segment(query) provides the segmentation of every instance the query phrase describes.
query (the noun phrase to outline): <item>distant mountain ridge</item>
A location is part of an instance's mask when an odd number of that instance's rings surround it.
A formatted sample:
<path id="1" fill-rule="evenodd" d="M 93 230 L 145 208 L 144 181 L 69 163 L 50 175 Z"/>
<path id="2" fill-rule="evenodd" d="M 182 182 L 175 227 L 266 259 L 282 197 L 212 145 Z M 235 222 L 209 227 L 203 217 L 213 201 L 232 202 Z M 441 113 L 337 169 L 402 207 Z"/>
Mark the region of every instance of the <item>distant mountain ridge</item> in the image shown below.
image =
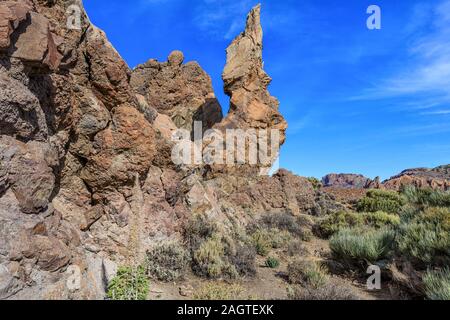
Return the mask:
<path id="1" fill-rule="evenodd" d="M 323 187 L 335 188 L 354 189 L 365 189 L 376 188 L 397 190 L 401 188 L 402 185 L 413 185 L 422 188 L 430 188 L 443 190 L 445 191 L 450 190 L 450 165 L 448 164 L 432 168 L 419 168 L 407 169 L 396 175 L 382 182 L 381 183 L 378 177 L 373 180 L 362 175 L 356 174 L 329 174 L 322 178 Z"/>

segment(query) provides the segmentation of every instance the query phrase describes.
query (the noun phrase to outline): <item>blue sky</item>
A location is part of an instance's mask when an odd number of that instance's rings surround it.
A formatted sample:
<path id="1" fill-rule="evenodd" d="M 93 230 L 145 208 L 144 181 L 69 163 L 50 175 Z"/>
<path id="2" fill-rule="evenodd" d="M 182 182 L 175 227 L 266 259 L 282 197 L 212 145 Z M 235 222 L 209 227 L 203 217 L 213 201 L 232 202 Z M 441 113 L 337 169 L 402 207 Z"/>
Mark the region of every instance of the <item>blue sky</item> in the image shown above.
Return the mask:
<path id="1" fill-rule="evenodd" d="M 321 177 L 328 173 L 359 173 L 372 177 L 388 178 L 404 169 L 414 167 L 431 167 L 450 162 L 450 0 L 334 0 L 262 0 L 262 21 L 264 32 L 264 51 L 265 69 L 274 80 L 269 90 L 281 101 L 280 109 L 290 125 L 287 141 L 282 150 L 280 165 L 300 175 Z M 85 6 L 92 21 L 106 32 L 109 39 L 132 68 L 152 57 L 164 62 L 171 50 L 178 49 L 185 53 L 186 61 L 195 60 L 211 75 L 216 93 L 224 109 L 228 108 L 228 98 L 223 93 L 221 75 L 225 62 L 225 50 L 231 40 L 243 30 L 247 13 L 259 0 L 84 0 Z M 366 26 L 367 6 L 377 4 L 382 9 L 382 30 L 369 30 Z"/>

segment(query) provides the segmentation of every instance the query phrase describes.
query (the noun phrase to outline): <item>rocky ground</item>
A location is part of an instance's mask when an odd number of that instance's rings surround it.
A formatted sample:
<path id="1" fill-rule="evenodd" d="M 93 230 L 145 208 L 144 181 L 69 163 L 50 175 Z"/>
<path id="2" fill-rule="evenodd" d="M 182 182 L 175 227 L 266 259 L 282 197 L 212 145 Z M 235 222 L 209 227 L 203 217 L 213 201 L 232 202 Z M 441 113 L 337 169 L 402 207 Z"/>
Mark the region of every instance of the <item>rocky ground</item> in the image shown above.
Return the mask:
<path id="1" fill-rule="evenodd" d="M 229 129 L 254 129 L 279 130 L 281 146 L 284 142 L 287 124 L 278 109 L 278 100 L 267 91 L 271 80 L 263 69 L 262 52 L 263 33 L 260 23 L 260 6 L 256 6 L 248 15 L 246 29 L 229 45 L 223 77 L 225 91 L 230 97 L 230 111 L 225 117 L 213 91 L 210 78 L 197 62 L 185 62 L 182 52 L 173 51 L 165 62 L 151 60 L 131 70 L 109 42 L 105 34 L 88 20 L 81 0 L 1 0 L 0 5 L 0 299 L 105 299 L 112 284 L 117 284 L 122 267 L 136 268 L 145 262 L 149 252 L 159 245 L 174 242 L 182 244 L 199 264 L 195 274 L 187 273 L 185 282 L 176 285 L 154 282 L 147 298 L 192 298 L 206 280 L 198 275 L 204 271 L 206 278 L 224 279 L 224 273 L 245 272 L 246 265 L 238 260 L 240 248 L 248 245 L 246 230 L 266 213 L 284 215 L 297 219 L 312 219 L 305 228 L 313 237 L 305 245 L 305 259 L 327 259 L 330 254 L 326 241 L 312 235 L 315 219 L 350 208 L 365 195 L 366 188 L 399 189 L 403 184 L 449 190 L 448 166 L 431 170 L 411 170 L 383 183 L 358 176 L 329 176 L 324 182 L 328 188 L 322 188 L 310 179 L 299 177 L 283 169 L 271 177 L 261 175 L 271 167 L 277 155 L 272 153 L 265 165 L 236 165 L 174 164 L 171 156 L 174 145 L 172 134 L 179 128 L 192 133 L 195 121 L 203 121 L 203 132 L 212 129 L 224 134 Z M 277 271 L 263 267 L 266 258 L 258 257 L 256 274 L 241 278 L 249 296 L 264 298 L 287 298 L 286 272 L 288 257 L 282 248 L 275 252 L 282 263 Z M 361 298 L 374 298 L 346 277 L 336 279 L 350 284 Z M 196 218 L 202 221 L 187 244 L 186 230 Z M 201 233 L 209 221 L 214 221 L 214 230 L 206 234 Z M 71 26 L 67 22 L 79 11 L 79 25 Z M 209 251 L 219 252 L 217 260 L 210 264 L 205 257 L 216 257 Z M 347 187 L 360 190 L 347 197 Z"/>

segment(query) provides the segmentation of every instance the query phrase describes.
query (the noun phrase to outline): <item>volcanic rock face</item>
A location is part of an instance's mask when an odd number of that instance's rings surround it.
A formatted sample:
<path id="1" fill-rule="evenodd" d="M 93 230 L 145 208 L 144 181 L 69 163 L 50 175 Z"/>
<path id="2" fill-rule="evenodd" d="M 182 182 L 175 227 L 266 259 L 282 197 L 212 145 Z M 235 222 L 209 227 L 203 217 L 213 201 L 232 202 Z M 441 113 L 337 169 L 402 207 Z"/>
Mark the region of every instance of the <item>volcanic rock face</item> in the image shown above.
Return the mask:
<path id="1" fill-rule="evenodd" d="M 145 97 L 149 106 L 156 109 L 160 113 L 169 116 L 177 127 L 191 131 L 193 128 L 193 121 L 202 121 L 204 130 L 211 128 L 215 124 L 221 121 L 223 117 L 221 107 L 215 96 L 210 78 L 202 69 L 197 62 L 189 62 L 183 65 L 184 57 L 183 52 L 175 51 L 170 54 L 167 62 L 160 63 L 155 60 L 150 60 L 144 64 L 140 65 L 133 71 L 131 79 L 131 84 L 137 93 Z"/>

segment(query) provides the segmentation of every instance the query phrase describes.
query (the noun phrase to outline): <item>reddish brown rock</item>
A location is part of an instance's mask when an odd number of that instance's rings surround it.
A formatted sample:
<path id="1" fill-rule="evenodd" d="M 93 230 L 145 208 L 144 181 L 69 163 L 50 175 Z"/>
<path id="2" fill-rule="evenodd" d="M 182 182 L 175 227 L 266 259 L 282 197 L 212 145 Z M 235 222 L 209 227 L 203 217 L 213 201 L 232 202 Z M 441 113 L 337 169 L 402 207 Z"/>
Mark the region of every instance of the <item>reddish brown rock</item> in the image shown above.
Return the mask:
<path id="1" fill-rule="evenodd" d="M 86 30 L 86 38 L 84 56 L 87 67 L 88 78 L 92 85 L 95 94 L 108 110 L 110 110 L 123 104 L 128 104 L 137 106 L 137 100 L 129 84 L 130 70 L 125 62 L 109 42 L 104 32 L 92 25 Z"/>
<path id="2" fill-rule="evenodd" d="M 81 170 L 81 178 L 96 192 L 102 192 L 105 188 L 112 187 L 119 187 L 133 182 L 136 173 L 145 177 L 155 155 L 155 135 L 154 130 L 142 114 L 132 107 L 123 106 L 115 109 L 113 115 L 112 122 L 108 128 L 96 135 L 93 148 L 92 153 L 86 166 Z"/>
<path id="3" fill-rule="evenodd" d="M 64 243 L 57 239 L 53 237 L 48 237 L 40 235 L 34 235 L 29 240 L 29 247 L 23 253 L 25 257 L 30 258 L 35 258 L 37 261 L 37 265 L 42 269 L 46 271 L 50 271 L 54 272 L 60 269 L 68 264 L 70 260 L 70 255 L 68 247 Z"/>
<path id="4" fill-rule="evenodd" d="M 131 84 L 138 93 L 146 98 L 149 106 L 156 109 L 159 113 L 169 116 L 178 128 L 193 130 L 193 121 L 202 121 L 205 130 L 222 120 L 222 110 L 215 96 L 210 78 L 202 69 L 197 62 L 190 62 L 183 64 L 184 58 L 183 53 L 179 51 L 174 51 L 169 56 L 167 62 L 160 63 L 155 60 L 150 60 L 144 64 L 140 65 L 133 70 L 131 80 Z"/>
<path id="5" fill-rule="evenodd" d="M 400 174 L 389 179 L 383 182 L 382 187 L 383 188 L 395 190 L 400 190 L 402 186 L 406 185 L 410 185 L 414 186 L 418 188 L 430 188 L 445 191 L 450 190 L 450 165 L 445 165 L 432 169 L 423 168 L 415 169 L 409 169 L 404 171 Z"/>
<path id="6" fill-rule="evenodd" d="M 59 37 L 50 31 L 50 24 L 48 19 L 44 16 L 36 12 L 31 11 L 31 7 L 27 2 L 23 3 L 14 3 L 9 1 L 0 4 L 0 20 L 2 21 L 0 25 L 0 48 L 9 49 L 11 57 L 17 58 L 34 66 L 39 66 L 44 65 L 55 71 L 61 62 L 62 56 L 58 51 Z M 18 35 L 13 44 L 11 42 L 11 36 L 14 31 Z"/>
<path id="7" fill-rule="evenodd" d="M 18 201 L 23 212 L 28 213 L 37 213 L 46 209 L 53 191 L 55 182 L 55 177 L 52 169 L 57 163 L 57 157 L 53 150 L 45 144 L 37 142 L 30 142 L 26 144 L 6 136 L 0 136 L 0 158 L 2 161 L 0 172 L 3 171 L 4 186 L 3 189 L 10 186 Z"/>
<path id="8" fill-rule="evenodd" d="M 24 85 L 20 82 L 4 74 L 0 74 L 0 135 L 8 135 L 26 141 L 33 139 L 43 141 L 48 137 L 48 130 L 45 115 L 36 96 Z"/>
<path id="9" fill-rule="evenodd" d="M 11 42 L 10 37 L 14 31 L 18 28 L 20 24 L 26 20 L 29 13 L 31 9 L 31 5 L 26 1 L 17 2 L 13 1 L 5 1 L 0 3 L 0 49 L 4 49 L 9 48 Z"/>
<path id="10" fill-rule="evenodd" d="M 245 31 L 236 38 L 227 49 L 227 62 L 222 75 L 225 93 L 230 96 L 230 111 L 223 121 L 216 125 L 215 128 L 225 133 L 227 129 L 250 129 L 265 130 L 269 138 L 267 143 L 271 144 L 270 133 L 268 130 L 278 130 L 280 138 L 278 142 L 281 146 L 285 141 L 285 134 L 287 127 L 287 123 L 279 111 L 279 103 L 277 99 L 269 94 L 268 87 L 272 80 L 263 69 L 263 61 L 262 57 L 263 45 L 263 33 L 260 21 L 260 12 L 261 8 L 258 4 L 248 15 Z M 269 154 L 270 160 L 268 164 L 260 162 L 256 169 L 258 174 L 258 167 L 265 167 L 266 170 L 270 168 L 275 161 L 279 154 Z"/>

